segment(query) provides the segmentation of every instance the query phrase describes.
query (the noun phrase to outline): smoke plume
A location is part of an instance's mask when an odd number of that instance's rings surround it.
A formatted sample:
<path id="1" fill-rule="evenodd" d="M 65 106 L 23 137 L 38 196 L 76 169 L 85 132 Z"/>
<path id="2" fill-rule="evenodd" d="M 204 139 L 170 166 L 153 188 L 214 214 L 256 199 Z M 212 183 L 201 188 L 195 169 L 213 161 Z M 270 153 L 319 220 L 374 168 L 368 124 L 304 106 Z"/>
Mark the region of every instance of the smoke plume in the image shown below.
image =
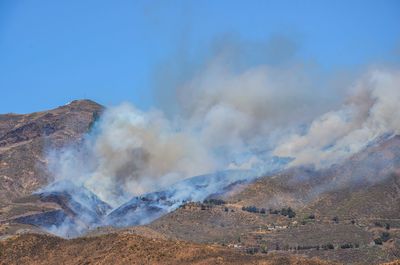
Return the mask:
<path id="1" fill-rule="evenodd" d="M 324 100 L 326 93 L 321 91 L 303 66 L 291 66 L 284 69 L 276 69 L 263 65 L 235 72 L 221 57 L 212 60 L 191 79 L 177 88 L 178 95 L 175 103 L 179 105 L 180 113 L 171 119 L 160 110 L 142 111 L 127 103 L 107 109 L 92 132 L 88 134 L 82 145 L 51 152 L 49 156 L 50 168 L 57 180 L 71 179 L 88 188 L 112 206 L 117 206 L 134 196 L 161 189 L 188 177 L 230 169 L 240 169 L 255 170 L 258 174 L 276 168 L 271 161 L 277 161 L 271 153 L 275 141 L 290 130 L 311 120 L 314 113 L 323 110 L 327 105 Z"/>
<path id="2" fill-rule="evenodd" d="M 143 206 L 141 200 L 131 198 L 163 190 L 171 197 L 161 205 L 151 205 L 152 209 L 158 207 L 163 213 L 175 208 L 185 200 L 203 199 L 236 181 L 246 181 L 261 175 L 294 166 L 311 165 L 317 168 L 325 168 L 340 162 L 364 148 L 370 143 L 383 135 L 400 133 L 400 117 L 396 115 L 400 96 L 400 72 L 396 70 L 380 69 L 369 70 L 350 85 L 335 87 L 338 82 L 329 78 L 321 78 L 318 72 L 303 64 L 290 64 L 283 66 L 257 65 L 252 67 L 238 68 L 232 67 L 224 56 L 216 56 L 196 70 L 191 78 L 186 78 L 174 88 L 175 100 L 169 104 L 175 104 L 174 115 L 167 114 L 161 109 L 144 112 L 127 103 L 108 108 L 81 144 L 58 150 L 50 151 L 48 157 L 50 170 L 57 181 L 68 180 L 93 192 L 97 197 L 115 208 L 130 200 Z M 231 172 L 236 169 L 240 174 L 228 173 L 218 180 L 218 186 L 210 188 L 214 181 L 202 181 L 200 186 L 196 181 L 184 181 L 191 177 L 206 174 L 211 177 L 214 172 Z M 140 215 L 143 220 L 136 223 L 153 219 Z M 155 211 L 151 216 L 159 216 L 160 212 Z M 142 208 L 141 214 L 146 213 L 148 208 Z M 131 208 L 128 202 L 122 209 Z M 245 175 L 239 170 L 247 170 Z"/>
<path id="3" fill-rule="evenodd" d="M 267 66 L 259 66 L 239 72 L 231 71 L 222 61 L 216 60 L 211 62 L 191 80 L 178 87 L 179 95 L 176 101 L 182 111 L 173 119 L 167 118 L 160 109 L 143 112 L 128 103 L 107 109 L 93 130 L 81 145 L 49 153 L 50 167 L 57 180 L 66 179 L 85 185 L 103 200 L 115 207 L 135 196 L 162 189 L 188 177 L 230 169 L 251 169 L 261 174 L 277 168 L 270 163 L 278 158 L 292 159 L 288 166 L 313 165 L 319 168 L 329 166 L 342 160 L 359 151 L 371 141 L 386 133 L 399 134 L 400 124 L 399 116 L 395 115 L 400 96 L 400 79 L 398 71 L 380 70 L 369 71 L 348 88 L 348 96 L 332 110 L 323 109 L 334 104 L 325 104 L 325 90 L 320 90 L 299 66 L 288 69 L 274 69 Z"/>
<path id="4" fill-rule="evenodd" d="M 396 114 L 400 100 L 400 73 L 397 71 L 372 70 L 363 76 L 352 89 L 353 92 L 340 108 L 323 114 L 314 119 L 304 134 L 296 133 L 282 139 L 280 144 L 273 151 L 274 155 L 279 156 L 286 156 L 294 158 L 289 166 L 312 164 L 318 167 L 326 167 L 341 161 L 364 148 L 370 142 L 385 134 L 399 134 L 400 130 L 400 117 Z"/>

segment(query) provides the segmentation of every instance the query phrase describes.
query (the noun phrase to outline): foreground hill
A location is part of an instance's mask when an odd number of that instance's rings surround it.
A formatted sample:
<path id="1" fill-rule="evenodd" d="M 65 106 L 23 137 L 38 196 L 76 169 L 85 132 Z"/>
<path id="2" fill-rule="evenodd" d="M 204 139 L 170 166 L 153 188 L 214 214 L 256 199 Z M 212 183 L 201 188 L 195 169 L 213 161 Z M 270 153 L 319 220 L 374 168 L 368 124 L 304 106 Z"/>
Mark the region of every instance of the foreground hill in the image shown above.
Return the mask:
<path id="1" fill-rule="evenodd" d="M 66 240 L 52 236 L 28 234 L 14 237 L 0 242 L 0 264 L 8 265 L 13 264 L 123 264 L 256 264 L 271 265 L 275 264 L 318 265 L 334 264 L 316 259 L 306 259 L 301 257 L 276 255 L 248 255 L 234 250 L 213 245 L 205 245 L 159 239 L 152 239 L 132 234 L 123 234 L 109 234 L 97 237 L 79 238 L 71 240 Z"/>

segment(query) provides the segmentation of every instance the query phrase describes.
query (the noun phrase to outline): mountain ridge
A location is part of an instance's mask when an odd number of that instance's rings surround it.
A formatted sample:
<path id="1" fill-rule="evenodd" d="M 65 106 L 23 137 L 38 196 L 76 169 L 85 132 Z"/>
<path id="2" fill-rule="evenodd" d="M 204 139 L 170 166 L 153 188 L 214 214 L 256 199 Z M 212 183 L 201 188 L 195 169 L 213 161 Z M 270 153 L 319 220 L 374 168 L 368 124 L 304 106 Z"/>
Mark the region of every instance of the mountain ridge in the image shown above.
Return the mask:
<path id="1" fill-rule="evenodd" d="M 68 255 L 76 257 L 71 262 L 89 261 L 101 264 L 102 259 L 108 257 L 124 263 L 129 259 L 118 256 L 118 248 L 126 248 L 119 240 L 135 247 L 125 256 L 145 262 L 145 256 L 151 256 L 151 261 L 157 262 L 169 252 L 157 252 L 157 247 L 172 246 L 172 252 L 179 256 L 190 250 L 194 257 L 185 259 L 167 259 L 167 264 L 178 264 L 183 262 L 229 264 L 236 258 L 242 263 L 263 264 L 376 264 L 400 259 L 400 136 L 384 137 L 344 161 L 329 168 L 320 170 L 310 167 L 289 168 L 269 175 L 246 181 L 230 172 L 214 177 L 200 176 L 175 184 L 179 195 L 190 184 L 192 188 L 184 198 L 176 197 L 174 189 L 150 193 L 132 200 L 114 212 L 113 217 L 119 220 L 129 213 L 136 215 L 136 210 L 164 200 L 166 206 L 175 203 L 176 198 L 182 199 L 172 212 L 159 216 L 149 224 L 132 227 L 93 226 L 84 234 L 72 240 L 67 240 L 49 235 L 49 230 L 43 229 L 35 222 L 39 216 L 50 224 L 63 223 L 67 218 L 73 226 L 85 225 L 86 219 L 80 219 L 78 212 L 87 212 L 100 218 L 111 214 L 106 206 L 98 208 L 101 204 L 92 196 L 84 196 L 84 201 L 74 200 L 74 195 L 46 187 L 53 179 L 47 170 L 46 149 L 81 144 L 84 137 L 104 110 L 103 106 L 91 101 L 82 100 L 48 111 L 17 115 L 11 114 L 0 115 L 0 223 L 0 243 L 3 247 L 0 256 L 10 264 L 28 262 L 35 264 L 69 262 Z M 213 183 L 209 197 L 198 196 L 197 192 Z M 79 250 L 87 246 L 91 250 L 79 257 Z M 217 248 L 210 257 L 204 254 L 213 247 Z M 126 225 L 136 225 L 142 222 L 130 222 Z M 76 237 L 69 231 L 66 237 Z M 143 242 L 144 248 L 139 248 L 138 242 Z M 22 250 L 30 254 L 25 258 Z M 59 260 L 54 253 L 61 253 Z M 88 209 L 85 200 L 91 205 Z M 71 187 L 78 192 L 79 188 Z M 225 182 L 231 177 L 231 182 Z"/>

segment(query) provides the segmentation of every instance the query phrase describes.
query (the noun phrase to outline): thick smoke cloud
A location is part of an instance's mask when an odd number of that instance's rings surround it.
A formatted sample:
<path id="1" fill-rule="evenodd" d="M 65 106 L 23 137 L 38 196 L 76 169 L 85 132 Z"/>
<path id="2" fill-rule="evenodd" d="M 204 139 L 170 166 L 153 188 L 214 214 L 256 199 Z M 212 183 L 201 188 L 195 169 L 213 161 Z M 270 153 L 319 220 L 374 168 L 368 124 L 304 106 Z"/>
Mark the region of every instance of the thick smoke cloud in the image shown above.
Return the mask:
<path id="1" fill-rule="evenodd" d="M 236 72 L 221 58 L 213 59 L 189 81 L 181 85 L 177 90 L 179 94 L 176 103 L 182 111 L 172 119 L 166 118 L 162 111 L 156 110 L 143 112 L 128 104 L 108 108 L 98 123 L 95 130 L 87 136 L 82 145 L 49 153 L 50 168 L 57 180 L 64 179 L 71 180 L 87 187 L 112 206 L 117 206 L 134 196 L 164 188 L 180 180 L 197 175 L 230 169 L 255 169 L 268 171 L 264 164 L 270 165 L 272 157 L 267 151 L 272 147 L 273 139 L 278 137 L 280 132 L 291 126 L 300 124 L 310 119 L 314 111 L 322 109 L 320 93 L 303 67 L 295 66 L 284 69 L 275 69 L 263 65 Z"/>
<path id="2" fill-rule="evenodd" d="M 333 86 L 338 81 L 321 77 L 320 72 L 306 65 L 297 63 L 275 66 L 260 64 L 250 67 L 233 67 L 225 56 L 215 56 L 192 73 L 191 77 L 176 83 L 175 100 L 169 102 L 176 105 L 174 115 L 165 114 L 162 110 L 140 111 L 128 103 L 107 109 L 93 130 L 80 145 L 49 153 L 49 167 L 57 180 L 66 179 L 90 189 L 101 199 L 115 207 L 138 195 L 163 189 L 188 177 L 226 170 L 253 170 L 257 175 L 285 167 L 311 164 L 319 168 L 329 166 L 359 151 L 371 141 L 386 133 L 399 133 L 400 125 L 399 117 L 395 114 L 400 101 L 399 72 L 387 70 L 370 70 L 352 86 Z M 347 91 L 348 96 L 342 99 L 343 91 Z"/>
<path id="3" fill-rule="evenodd" d="M 51 168 L 58 180 L 63 179 L 73 179 L 89 188 L 102 199 L 114 206 L 121 204 L 134 195 L 138 195 L 167 186 L 185 177 L 198 175 L 214 171 L 216 168 L 213 160 L 206 150 L 194 136 L 183 131 L 176 131 L 163 116 L 160 112 L 154 111 L 143 113 L 127 103 L 108 109 L 99 122 L 96 130 L 86 138 L 83 146 L 68 148 L 59 153 L 50 153 Z"/>
<path id="4" fill-rule="evenodd" d="M 99 164 L 91 178 L 94 187 L 98 179 L 103 182 L 110 181 L 105 190 L 100 187 L 93 189 L 102 193 L 106 193 L 110 186 L 113 191 L 116 185 L 123 185 L 127 191 L 133 194 L 139 194 L 170 185 L 174 182 L 185 177 L 198 175 L 207 173 L 216 169 L 214 161 L 205 147 L 201 145 L 196 137 L 183 130 L 174 129 L 160 112 L 155 111 L 147 113 L 141 112 L 129 105 L 125 104 L 108 110 L 99 125 L 100 134 L 96 138 L 93 148 L 97 160 Z"/>
<path id="5" fill-rule="evenodd" d="M 383 135 L 399 134 L 400 130 L 400 118 L 397 114 L 400 101 L 400 74 L 398 71 L 380 70 L 375 70 L 369 72 L 362 77 L 352 89 L 353 93 L 339 109 L 325 113 L 314 120 L 308 128 L 307 132 L 303 134 L 295 134 L 283 139 L 273 152 L 276 156 L 287 156 L 295 158 L 289 165 L 294 166 L 308 164 L 312 164 L 318 167 L 325 167 L 341 161 L 364 148 L 367 144 Z"/>

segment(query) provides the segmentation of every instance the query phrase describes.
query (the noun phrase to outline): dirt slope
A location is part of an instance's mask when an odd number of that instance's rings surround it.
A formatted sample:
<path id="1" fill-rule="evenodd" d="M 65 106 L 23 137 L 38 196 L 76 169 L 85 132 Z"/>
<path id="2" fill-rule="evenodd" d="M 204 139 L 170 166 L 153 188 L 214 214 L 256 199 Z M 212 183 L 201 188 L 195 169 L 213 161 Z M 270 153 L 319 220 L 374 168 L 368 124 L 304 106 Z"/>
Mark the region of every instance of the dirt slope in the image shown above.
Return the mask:
<path id="1" fill-rule="evenodd" d="M 189 243 L 178 241 L 170 241 L 159 239 L 152 239 L 132 234 L 110 234 L 97 237 L 81 238 L 70 240 L 66 240 L 51 236 L 41 235 L 25 234 L 25 235 L 14 237 L 0 242 L 0 264 L 4 265 L 19 264 L 113 264 L 224 264 L 261 264 L 268 265 L 277 264 L 315 265 L 334 264 L 316 259 L 306 259 L 301 257 L 276 255 L 248 255 L 231 249 L 210 245 L 204 245 Z"/>
<path id="2" fill-rule="evenodd" d="M 382 141 L 368 147 L 344 162 L 331 168 L 318 171 L 313 169 L 302 168 L 290 169 L 275 176 L 268 176 L 261 178 L 235 193 L 220 197 L 227 203 L 223 205 L 212 205 L 210 208 L 200 204 L 189 204 L 151 223 L 147 226 L 172 238 L 200 242 L 227 244 L 237 244 L 247 247 L 253 246 L 275 250 L 301 253 L 310 257 L 314 256 L 350 264 L 376 264 L 400 257 L 400 137 L 396 136 Z M 289 218 L 280 214 L 271 214 L 269 210 L 280 210 L 289 206 L 296 212 L 296 216 Z M 375 245 L 374 240 L 381 237 L 383 233 L 388 233 L 390 238 L 381 245 Z M 265 208 L 265 213 L 244 211 L 242 207 L 250 207 Z M 332 251 L 323 249 L 327 244 L 332 244 Z M 386 225 L 391 228 L 385 230 Z"/>

